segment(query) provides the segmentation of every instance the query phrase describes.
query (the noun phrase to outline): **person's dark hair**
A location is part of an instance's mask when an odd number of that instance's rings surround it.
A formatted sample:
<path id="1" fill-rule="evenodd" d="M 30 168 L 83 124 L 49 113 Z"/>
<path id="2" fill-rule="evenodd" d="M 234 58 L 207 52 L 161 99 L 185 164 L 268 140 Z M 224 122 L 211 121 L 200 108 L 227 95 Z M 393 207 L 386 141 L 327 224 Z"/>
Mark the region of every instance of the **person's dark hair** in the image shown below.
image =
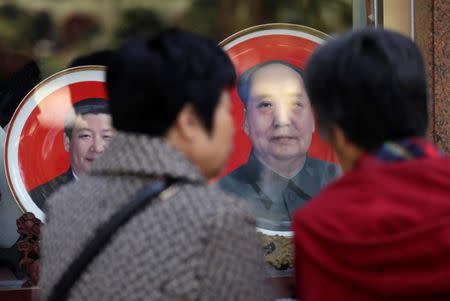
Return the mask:
<path id="1" fill-rule="evenodd" d="M 70 140 L 72 133 L 73 128 L 76 118 L 76 116 L 90 114 L 111 114 L 111 111 L 108 100 L 100 98 L 89 98 L 87 99 L 81 100 L 74 104 L 71 109 L 66 115 L 64 123 L 64 132 Z"/>
<path id="2" fill-rule="evenodd" d="M 401 34 L 379 29 L 365 29 L 360 31 L 345 34 L 320 46 L 310 59 L 306 69 L 305 84 L 310 100 L 318 115 L 320 126 L 326 133 L 333 124 L 341 128 L 349 140 L 356 145 L 367 151 L 373 150 L 387 141 L 398 140 L 413 136 L 425 136 L 428 121 L 427 112 L 427 87 L 424 63 L 418 47 L 409 39 Z"/>
<path id="3" fill-rule="evenodd" d="M 90 65 L 97 65 L 106 66 L 108 63 L 110 58 L 113 51 L 108 49 L 104 49 L 102 50 L 96 51 L 92 53 L 77 57 L 69 64 L 68 68 L 74 67 Z"/>
<path id="4" fill-rule="evenodd" d="M 285 61 L 279 60 L 270 60 L 272 61 L 267 61 L 256 65 L 247 70 L 238 77 L 237 84 L 237 91 L 239 96 L 245 107 L 247 107 L 248 100 L 250 96 L 250 88 L 253 75 L 259 70 L 264 67 L 270 65 L 277 64 L 286 66 L 290 68 L 299 74 L 303 78 L 304 71 L 298 67 L 289 63 Z"/>
<path id="5" fill-rule="evenodd" d="M 5 127 L 10 121 L 15 111 L 23 99 L 41 80 L 41 72 L 38 65 L 35 61 L 31 61 L 4 82 L 2 82 L 1 77 L 2 70 L 0 70 L 0 126 Z"/>
<path id="6" fill-rule="evenodd" d="M 171 126 L 179 113 L 186 104 L 191 104 L 209 132 L 212 127 L 213 116 L 223 89 L 230 87 L 235 83 L 235 70 L 226 53 L 213 41 L 192 33 L 186 32 L 176 29 L 167 29 L 148 39 L 138 38 L 127 41 L 113 56 L 107 70 L 107 88 L 111 102 L 113 124 L 116 129 L 124 131 L 143 133 L 155 136 L 163 136 Z"/>

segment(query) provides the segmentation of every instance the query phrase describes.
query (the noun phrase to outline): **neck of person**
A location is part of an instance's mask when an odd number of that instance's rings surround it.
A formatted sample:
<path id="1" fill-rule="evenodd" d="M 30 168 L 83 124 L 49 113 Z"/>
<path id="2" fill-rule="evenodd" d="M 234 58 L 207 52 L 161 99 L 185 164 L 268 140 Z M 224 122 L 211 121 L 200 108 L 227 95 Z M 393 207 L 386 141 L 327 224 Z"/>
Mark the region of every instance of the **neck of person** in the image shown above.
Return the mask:
<path id="1" fill-rule="evenodd" d="M 304 166 L 306 159 L 307 155 L 300 156 L 281 160 L 273 157 L 263 158 L 256 153 L 255 154 L 255 158 L 259 161 L 265 166 L 281 176 L 289 179 L 295 176 L 299 172 L 301 171 Z"/>

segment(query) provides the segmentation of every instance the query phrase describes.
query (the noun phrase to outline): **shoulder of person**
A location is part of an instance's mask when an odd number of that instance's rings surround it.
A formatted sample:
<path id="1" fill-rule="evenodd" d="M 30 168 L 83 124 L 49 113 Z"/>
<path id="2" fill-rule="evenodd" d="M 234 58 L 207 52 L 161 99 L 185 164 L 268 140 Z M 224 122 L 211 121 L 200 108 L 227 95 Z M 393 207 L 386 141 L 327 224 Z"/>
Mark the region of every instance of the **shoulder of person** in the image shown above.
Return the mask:
<path id="1" fill-rule="evenodd" d="M 219 213 L 224 212 L 237 213 L 243 216 L 247 216 L 251 213 L 245 201 L 236 196 L 223 191 L 220 185 L 214 184 L 216 185 L 207 185 L 198 187 L 199 200 L 205 208 L 209 208 L 209 210 L 214 210 Z"/>
<path id="2" fill-rule="evenodd" d="M 236 176 L 237 170 L 235 170 L 235 171 L 222 178 L 217 184 L 216 186 L 227 191 L 231 192 L 240 190 L 240 187 L 246 184 L 240 177 Z"/>
<path id="3" fill-rule="evenodd" d="M 326 174 L 328 177 L 333 178 L 340 174 L 340 169 L 338 165 L 334 163 L 323 160 L 310 157 L 308 157 L 309 165 L 312 168 L 323 174 Z"/>
<path id="4" fill-rule="evenodd" d="M 264 285 L 264 264 L 260 242 L 260 237 L 256 231 L 256 223 L 244 201 L 230 196 L 214 187 L 208 186 L 202 194 L 215 197 L 207 200 L 214 203 L 213 209 L 203 216 L 204 229 L 207 229 L 207 235 L 204 239 L 205 247 L 201 257 L 203 264 L 200 269 L 203 276 L 201 280 L 202 286 L 202 300 L 271 300 L 271 291 Z"/>
<path id="5" fill-rule="evenodd" d="M 259 176 L 253 172 L 251 168 L 246 163 L 231 172 L 220 180 L 217 184 L 219 187 L 227 191 L 234 192 L 238 191 L 240 192 L 245 188 L 242 188 L 250 184 L 250 182 L 254 181 Z"/>
<path id="6" fill-rule="evenodd" d="M 312 202 L 308 202 L 301 210 L 296 211 L 293 220 L 293 229 L 305 229 L 305 225 L 320 225 L 324 223 L 329 223 L 344 216 L 348 217 L 357 218 L 356 215 L 364 215 L 366 210 L 365 205 L 378 197 L 377 189 L 373 184 L 377 182 L 372 175 L 366 175 L 358 171 L 350 171 L 329 184 L 316 196 L 314 197 Z M 343 219 L 344 223 L 352 219 Z"/>

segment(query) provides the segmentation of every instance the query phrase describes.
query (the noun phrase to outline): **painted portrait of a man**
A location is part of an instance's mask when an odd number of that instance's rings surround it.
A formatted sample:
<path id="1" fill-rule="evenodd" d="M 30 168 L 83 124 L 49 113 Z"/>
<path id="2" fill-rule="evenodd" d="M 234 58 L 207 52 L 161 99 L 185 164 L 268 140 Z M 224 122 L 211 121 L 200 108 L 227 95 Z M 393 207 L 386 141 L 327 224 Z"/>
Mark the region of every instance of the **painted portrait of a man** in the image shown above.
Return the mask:
<path id="1" fill-rule="evenodd" d="M 249 202 L 257 219 L 258 227 L 273 231 L 290 231 L 290 223 L 293 212 L 305 204 L 327 184 L 335 178 L 338 172 L 338 168 L 335 164 L 309 156 L 307 151 L 310 147 L 315 126 L 314 114 L 303 84 L 303 70 L 284 61 L 273 60 L 261 63 L 245 71 L 238 79 L 237 88 L 240 99 L 244 105 L 244 130 L 252 142 L 252 148 L 248 161 L 226 176 L 219 182 L 219 186 L 226 191 L 237 195 Z"/>
<path id="2" fill-rule="evenodd" d="M 89 172 L 91 166 L 95 160 L 99 158 L 115 135 L 115 131 L 112 126 L 111 115 L 109 105 L 107 100 L 99 98 L 90 98 L 79 101 L 73 105 L 72 109 L 66 114 L 64 122 L 64 137 L 62 142 L 64 146 L 65 151 L 69 153 L 70 163 L 69 169 L 63 173 L 31 190 L 29 194 L 38 207 L 42 209 L 47 198 L 61 186 L 79 178 Z"/>

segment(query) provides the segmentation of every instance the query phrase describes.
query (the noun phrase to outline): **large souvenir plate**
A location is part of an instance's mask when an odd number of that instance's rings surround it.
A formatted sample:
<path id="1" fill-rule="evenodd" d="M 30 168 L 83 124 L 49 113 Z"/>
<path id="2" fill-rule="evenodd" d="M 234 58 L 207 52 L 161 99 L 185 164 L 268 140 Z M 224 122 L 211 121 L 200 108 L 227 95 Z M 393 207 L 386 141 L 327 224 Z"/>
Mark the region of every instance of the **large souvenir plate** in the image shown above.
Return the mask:
<path id="1" fill-rule="evenodd" d="M 308 59 L 315 49 L 328 38 L 326 34 L 305 26 L 289 24 L 267 24 L 253 27 L 234 34 L 220 43 L 231 59 L 237 71 L 237 88 L 232 91 L 232 110 L 236 131 L 234 142 L 234 151 L 227 166 L 225 176 L 218 182 L 220 187 L 248 201 L 257 219 L 257 229 L 261 234 L 267 261 L 281 273 L 292 268 L 290 239 L 292 235 L 290 224 L 293 212 L 299 209 L 325 185 L 335 177 L 339 170 L 336 164 L 336 158 L 329 145 L 319 137 L 317 119 L 310 107 L 303 84 L 304 72 Z M 298 164 L 299 168 L 289 175 L 279 172 L 282 168 L 284 159 L 287 167 Z M 289 107 L 293 97 L 294 108 Z M 304 157 L 304 161 L 294 159 Z"/>
<path id="2" fill-rule="evenodd" d="M 7 179 L 12 193 L 22 211 L 34 213 L 37 218 L 44 220 L 45 216 L 42 210 L 30 196 L 30 191 L 43 184 L 50 181 L 67 170 L 70 166 L 69 155 L 64 146 L 64 121 L 74 104 L 82 100 L 93 98 L 106 99 L 105 80 L 105 74 L 104 67 L 98 66 L 84 66 L 65 70 L 48 78 L 36 86 L 22 101 L 15 112 L 9 125 L 6 137 L 4 161 Z"/>

